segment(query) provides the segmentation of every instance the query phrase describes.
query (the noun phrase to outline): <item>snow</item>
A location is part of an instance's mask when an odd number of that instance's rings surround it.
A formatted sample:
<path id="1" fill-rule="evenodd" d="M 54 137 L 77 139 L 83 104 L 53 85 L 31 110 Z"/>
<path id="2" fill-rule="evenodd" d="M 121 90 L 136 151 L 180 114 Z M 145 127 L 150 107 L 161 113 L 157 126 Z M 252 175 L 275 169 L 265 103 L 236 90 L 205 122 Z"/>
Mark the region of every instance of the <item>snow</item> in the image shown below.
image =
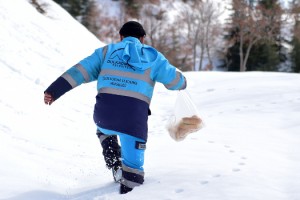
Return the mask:
<path id="1" fill-rule="evenodd" d="M 156 199 L 255 200 L 300 200 L 300 134 L 300 81 L 299 74 L 250 72 L 240 73 L 212 72 L 187 72 L 188 90 L 206 126 L 198 132 L 190 135 L 182 142 L 173 141 L 166 130 L 165 126 L 174 109 L 177 92 L 166 90 L 161 84 L 157 84 L 151 105 L 152 115 L 149 119 L 149 137 L 145 160 L 145 183 L 128 194 L 120 196 L 118 192 L 118 185 L 114 183 L 110 172 L 105 167 L 92 118 L 96 92 L 96 83 L 90 83 L 79 87 L 68 93 L 51 106 L 46 106 L 43 102 L 43 92 L 47 86 L 71 66 L 103 44 L 53 2 L 44 0 L 47 5 L 47 15 L 42 15 L 25 0 L 15 0 L 11 1 L 0 1 L 0 120 L 0 199 L 19 200 L 61 200 L 65 199 L 76 200 Z"/>

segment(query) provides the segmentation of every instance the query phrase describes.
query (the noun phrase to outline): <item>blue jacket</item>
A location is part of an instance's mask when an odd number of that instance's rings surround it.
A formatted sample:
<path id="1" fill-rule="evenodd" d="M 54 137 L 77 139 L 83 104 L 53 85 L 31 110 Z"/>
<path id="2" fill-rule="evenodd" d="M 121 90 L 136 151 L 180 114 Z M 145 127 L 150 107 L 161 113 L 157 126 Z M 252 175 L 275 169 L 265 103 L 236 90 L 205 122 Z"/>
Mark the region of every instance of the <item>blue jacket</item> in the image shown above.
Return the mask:
<path id="1" fill-rule="evenodd" d="M 178 90 L 185 89 L 186 85 L 186 80 L 184 76 L 172 66 L 162 54 L 150 46 L 142 44 L 137 38 L 131 37 L 126 37 L 120 42 L 115 44 L 111 44 L 95 50 L 93 54 L 85 58 L 77 64 L 69 69 L 47 88 L 45 92 L 51 94 L 55 100 L 65 93 L 81 84 L 97 80 L 97 87 L 98 93 L 96 97 L 96 102 L 94 110 L 94 120 L 97 126 L 103 130 L 119 132 L 131 135 L 146 141 L 147 137 L 148 127 L 147 123 L 150 112 L 149 107 L 153 93 L 154 87 L 156 82 L 163 83 L 168 90 Z"/>

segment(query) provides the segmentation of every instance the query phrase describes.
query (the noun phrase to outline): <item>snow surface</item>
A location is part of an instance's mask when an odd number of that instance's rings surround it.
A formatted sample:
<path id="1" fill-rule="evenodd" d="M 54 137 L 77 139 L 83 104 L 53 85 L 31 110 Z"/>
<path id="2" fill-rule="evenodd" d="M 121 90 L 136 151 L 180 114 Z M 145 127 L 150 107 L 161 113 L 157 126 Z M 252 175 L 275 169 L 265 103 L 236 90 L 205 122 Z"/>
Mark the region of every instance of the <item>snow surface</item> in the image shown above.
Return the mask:
<path id="1" fill-rule="evenodd" d="M 188 81 L 188 89 L 206 125 L 202 130 L 189 136 L 183 142 L 176 142 L 171 139 L 165 128 L 167 121 L 172 113 L 177 93 L 165 89 L 161 84 L 157 84 L 151 105 L 152 115 L 149 120 L 149 139 L 145 160 L 145 184 L 122 196 L 118 195 L 118 185 L 114 183 L 110 173 L 105 167 L 99 142 L 96 136 L 92 116 L 96 92 L 96 83 L 90 83 L 79 87 L 68 93 L 51 106 L 43 105 L 43 92 L 47 86 L 71 66 L 103 44 L 73 19 L 63 10 L 51 1 L 45 0 L 47 15 L 42 15 L 25 0 L 0 1 L 0 139 L 0 199 L 19 200 L 81 200 L 152 199 L 255 200 L 300 200 L 300 79 L 299 74 L 253 72 L 247 73 L 205 72 L 193 72 L 185 73 Z"/>

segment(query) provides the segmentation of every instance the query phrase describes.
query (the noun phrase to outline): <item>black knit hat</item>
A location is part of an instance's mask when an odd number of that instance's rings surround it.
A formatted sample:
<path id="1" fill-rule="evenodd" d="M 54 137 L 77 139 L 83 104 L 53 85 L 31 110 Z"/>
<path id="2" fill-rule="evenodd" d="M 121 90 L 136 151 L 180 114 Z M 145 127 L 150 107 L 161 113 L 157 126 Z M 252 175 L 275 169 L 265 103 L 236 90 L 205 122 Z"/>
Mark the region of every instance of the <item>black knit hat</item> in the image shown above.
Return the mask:
<path id="1" fill-rule="evenodd" d="M 122 27 L 119 32 L 119 34 L 125 37 L 130 36 L 138 38 L 142 37 L 146 35 L 146 33 L 142 25 L 139 23 L 135 21 L 128 21 L 130 22 L 126 22 Z"/>

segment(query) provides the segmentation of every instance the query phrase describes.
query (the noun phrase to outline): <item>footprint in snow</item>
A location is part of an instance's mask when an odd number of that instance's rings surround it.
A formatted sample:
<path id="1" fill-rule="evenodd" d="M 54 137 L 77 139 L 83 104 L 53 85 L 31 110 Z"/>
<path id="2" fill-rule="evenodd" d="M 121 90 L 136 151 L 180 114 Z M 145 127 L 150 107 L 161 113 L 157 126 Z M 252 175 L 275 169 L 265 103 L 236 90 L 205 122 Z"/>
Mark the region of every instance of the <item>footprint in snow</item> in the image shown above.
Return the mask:
<path id="1" fill-rule="evenodd" d="M 222 176 L 220 174 L 216 174 L 212 176 L 215 178 L 218 178 Z"/>
<path id="2" fill-rule="evenodd" d="M 244 161 L 248 158 L 244 156 L 242 156 L 240 157 L 241 161 L 237 163 L 238 165 L 238 166 L 242 167 L 246 165 L 246 163 Z M 232 149 L 233 148 L 229 145 L 223 145 L 223 147 L 227 149 L 229 153 L 235 153 L 236 151 Z M 242 169 L 238 167 L 234 167 L 230 170 L 233 172 L 240 172 L 241 170 Z M 216 175 L 213 175 L 210 177 L 217 178 L 222 176 L 219 174 L 214 174 Z M 201 181 L 202 186 L 203 185 L 208 184 L 208 181 Z M 215 143 L 215 141 L 209 140 L 208 143 Z"/>
<path id="3" fill-rule="evenodd" d="M 176 189 L 175 191 L 176 193 L 180 193 L 184 192 L 184 189 Z"/>
<path id="4" fill-rule="evenodd" d="M 210 182 L 208 181 L 204 180 L 206 181 L 201 181 L 201 184 L 204 185 L 208 184 Z"/>
<path id="5" fill-rule="evenodd" d="M 216 90 L 212 88 L 210 89 L 205 90 L 208 92 L 212 92 Z"/>

